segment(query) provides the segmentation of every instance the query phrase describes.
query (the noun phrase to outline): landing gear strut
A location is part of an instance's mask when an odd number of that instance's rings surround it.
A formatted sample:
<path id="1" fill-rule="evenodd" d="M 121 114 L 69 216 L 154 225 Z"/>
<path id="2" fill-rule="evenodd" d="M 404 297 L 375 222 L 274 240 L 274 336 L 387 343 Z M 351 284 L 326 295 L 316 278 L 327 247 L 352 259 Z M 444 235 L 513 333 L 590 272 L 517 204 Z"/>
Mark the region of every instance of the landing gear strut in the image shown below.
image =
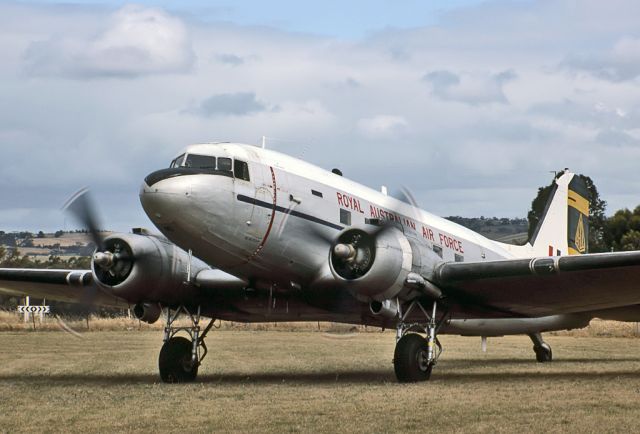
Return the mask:
<path id="1" fill-rule="evenodd" d="M 442 352 L 442 347 L 437 337 L 437 333 L 443 324 L 447 315 L 445 311 L 440 320 L 436 320 L 437 308 L 437 301 L 433 302 L 430 315 L 419 301 L 413 301 L 405 313 L 399 312 L 399 321 L 397 326 L 396 345 L 394 356 L 394 368 L 396 376 L 399 382 L 416 382 L 429 380 L 433 368 Z M 405 322 L 409 315 L 416 306 L 421 310 L 427 321 L 420 323 L 409 323 Z M 408 333 L 411 331 L 417 331 L 426 333 L 426 339 L 417 333 Z"/>
<path id="2" fill-rule="evenodd" d="M 534 345 L 533 349 L 536 355 L 536 360 L 541 363 L 550 362 L 552 361 L 552 352 L 551 348 L 543 339 L 540 333 L 528 334 Z"/>
<path id="3" fill-rule="evenodd" d="M 185 306 L 180 306 L 172 313 L 172 308 L 167 308 L 167 314 L 163 342 L 159 357 L 159 369 L 161 380 L 167 383 L 193 382 L 197 376 L 198 368 L 208 351 L 204 339 L 216 320 L 212 319 L 201 332 L 200 325 L 200 306 L 193 315 Z M 185 314 L 191 322 L 191 326 L 175 326 L 174 323 L 181 313 Z M 191 339 L 175 335 L 180 331 L 186 331 Z"/>

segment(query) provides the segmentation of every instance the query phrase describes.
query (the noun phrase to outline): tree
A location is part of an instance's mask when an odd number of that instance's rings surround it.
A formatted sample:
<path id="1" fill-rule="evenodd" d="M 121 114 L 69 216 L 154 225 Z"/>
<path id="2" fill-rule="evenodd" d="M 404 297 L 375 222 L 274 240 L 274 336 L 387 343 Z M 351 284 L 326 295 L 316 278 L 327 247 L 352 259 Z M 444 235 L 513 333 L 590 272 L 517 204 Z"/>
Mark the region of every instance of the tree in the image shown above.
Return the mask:
<path id="1" fill-rule="evenodd" d="M 637 238 L 640 234 L 640 205 L 633 210 L 633 212 L 628 209 L 623 209 L 619 210 L 611 217 L 605 221 L 604 239 L 609 248 L 617 251 L 622 250 L 640 250 L 640 244 L 637 243 Z"/>
<path id="2" fill-rule="evenodd" d="M 528 233 L 528 239 L 531 239 L 535 230 L 537 227 L 539 222 L 543 215 L 545 207 L 549 197 L 552 190 L 553 180 L 551 185 L 544 187 L 540 187 L 536 196 L 532 202 L 531 209 L 528 213 L 527 217 L 529 222 Z"/>
<path id="3" fill-rule="evenodd" d="M 590 209 L 589 218 L 589 252 L 601 252 L 609 250 L 605 233 L 607 220 L 605 216 L 606 202 L 600 198 L 598 191 L 592 179 L 586 175 L 578 174 L 585 183 L 589 192 L 589 205 Z M 527 215 L 529 222 L 528 235 L 530 240 L 543 214 L 544 210 L 552 190 L 554 181 L 564 174 L 564 170 L 558 171 L 553 181 L 548 186 L 540 187 L 536 196 L 532 202 L 531 209 Z"/>
<path id="4" fill-rule="evenodd" d="M 590 194 L 589 201 L 589 251 L 593 253 L 598 252 L 604 252 L 610 250 L 610 249 L 606 242 L 605 237 L 606 223 L 607 219 L 605 215 L 606 201 L 600 198 L 597 188 L 590 177 L 581 174 L 580 176 L 584 181 Z"/>
<path id="5" fill-rule="evenodd" d="M 640 250 L 640 231 L 636 230 L 630 230 L 629 232 L 625 233 L 622 237 L 620 242 L 621 250 L 625 251 Z"/>

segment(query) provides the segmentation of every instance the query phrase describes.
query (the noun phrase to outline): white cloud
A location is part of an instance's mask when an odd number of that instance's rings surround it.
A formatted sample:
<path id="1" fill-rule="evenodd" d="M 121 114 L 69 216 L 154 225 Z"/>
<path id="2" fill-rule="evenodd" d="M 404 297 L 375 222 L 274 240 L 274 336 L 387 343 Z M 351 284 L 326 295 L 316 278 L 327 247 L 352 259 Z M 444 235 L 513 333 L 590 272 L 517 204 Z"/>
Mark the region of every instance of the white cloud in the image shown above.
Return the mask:
<path id="1" fill-rule="evenodd" d="M 360 119 L 357 123 L 359 131 L 367 137 L 375 139 L 384 138 L 391 138 L 405 130 L 408 125 L 407 120 L 401 116 L 389 115 L 379 115 L 369 118 Z"/>
<path id="2" fill-rule="evenodd" d="M 584 71 L 598 78 L 614 82 L 618 82 L 637 79 L 640 75 L 640 38 L 625 36 L 616 41 L 615 43 L 609 50 L 586 54 L 576 55 L 572 55 L 565 61 L 565 65 L 576 71 Z"/>
<path id="3" fill-rule="evenodd" d="M 516 74 L 511 70 L 504 71 L 496 74 L 489 74 L 485 73 L 477 74 L 464 74 L 461 76 L 446 70 L 435 70 L 424 75 L 423 80 L 431 85 L 432 93 L 436 96 L 444 100 L 461 102 L 469 104 L 506 103 L 508 102 L 503 89 L 504 85 L 516 78 Z"/>
<path id="4" fill-rule="evenodd" d="M 257 99 L 255 93 L 249 92 L 240 92 L 236 93 L 226 93 L 213 95 L 201 101 L 194 107 L 185 110 L 185 113 L 189 113 L 206 117 L 221 116 L 230 115 L 241 116 L 263 111 L 267 109 L 266 105 Z"/>
<path id="5" fill-rule="evenodd" d="M 137 203 L 136 190 L 147 173 L 165 166 L 187 143 L 216 140 L 258 143 L 262 135 L 269 137 L 268 147 L 305 158 L 326 168 L 341 167 L 345 175 L 368 185 L 409 186 L 425 208 L 444 214 L 524 216 L 539 186 L 549 181 L 549 171 L 567 167 L 591 176 L 612 210 L 623 206 L 634 207 L 638 203 L 627 203 L 640 179 L 636 166 L 640 158 L 640 108 L 638 79 L 603 79 L 596 68 L 568 67 L 567 61 L 585 53 L 601 62 L 597 67 L 610 68 L 612 77 L 632 77 L 638 49 L 637 19 L 640 3 L 615 1 L 615 6 L 600 1 L 536 0 L 529 2 L 491 2 L 445 14 L 437 25 L 404 30 L 387 29 L 357 42 L 222 22 L 208 23 L 155 8 L 130 6 L 114 11 L 105 6 L 42 6 L 0 3 L 0 147 L 0 212 L 40 206 L 57 209 L 69 194 L 88 183 L 107 195 L 101 200 L 107 221 L 149 225 Z M 39 226 L 36 213 L 25 214 L 24 225 Z M 482 200 L 470 201 L 475 191 Z"/>
<path id="6" fill-rule="evenodd" d="M 132 5 L 128 5 L 115 12 L 107 21 L 105 29 L 95 36 L 86 35 L 78 36 L 69 34 L 52 36 L 48 39 L 32 43 L 25 54 L 25 68 L 30 74 L 38 76 L 53 75 L 81 78 L 108 77 L 134 77 L 144 75 L 168 73 L 179 73 L 189 71 L 195 59 L 186 28 L 180 20 L 159 9 Z"/>

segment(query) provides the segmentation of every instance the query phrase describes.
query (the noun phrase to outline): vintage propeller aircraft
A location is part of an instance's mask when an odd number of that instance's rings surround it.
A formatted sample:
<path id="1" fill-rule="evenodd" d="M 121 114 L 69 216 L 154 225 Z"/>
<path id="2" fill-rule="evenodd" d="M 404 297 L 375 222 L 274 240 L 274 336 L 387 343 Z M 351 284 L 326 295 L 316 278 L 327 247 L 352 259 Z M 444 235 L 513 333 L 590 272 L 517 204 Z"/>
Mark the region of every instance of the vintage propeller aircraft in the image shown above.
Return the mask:
<path id="1" fill-rule="evenodd" d="M 584 327 L 595 317 L 625 321 L 640 321 L 640 292 L 636 283 L 640 272 L 640 252 L 587 254 L 589 195 L 581 178 L 565 170 L 556 180 L 544 214 L 532 238 L 523 246 L 503 244 L 419 209 L 408 195 L 400 200 L 347 179 L 337 169 L 331 172 L 275 151 L 242 144 L 216 143 L 190 145 L 165 168 L 147 175 L 139 192 L 143 209 L 162 235 L 154 235 L 142 229 L 102 237 L 85 190 L 71 199 L 67 207 L 91 231 L 96 247 L 91 270 L 0 269 L 0 292 L 109 306 L 132 306 L 137 317 L 152 324 L 165 314 L 164 342 L 159 357 L 160 378 L 167 382 L 193 381 L 207 350 L 204 340 L 215 319 L 243 322 L 327 321 L 393 328 L 397 329 L 394 368 L 399 382 L 427 381 L 442 351 L 437 335 L 444 333 L 474 336 L 529 335 L 538 362 L 552 361 L 552 350 L 543 340 L 540 332 Z M 178 326 L 176 319 L 183 314 L 191 326 Z M 200 327 L 200 315 L 212 318 L 206 326 Z"/>

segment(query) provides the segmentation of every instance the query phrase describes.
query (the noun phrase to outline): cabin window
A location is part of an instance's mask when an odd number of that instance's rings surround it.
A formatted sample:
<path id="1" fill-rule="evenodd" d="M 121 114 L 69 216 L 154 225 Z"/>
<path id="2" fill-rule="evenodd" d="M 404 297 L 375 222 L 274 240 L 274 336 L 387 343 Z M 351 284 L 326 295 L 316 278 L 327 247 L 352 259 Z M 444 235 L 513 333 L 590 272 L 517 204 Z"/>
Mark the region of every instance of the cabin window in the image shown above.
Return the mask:
<path id="1" fill-rule="evenodd" d="M 437 245 L 433 245 L 432 250 L 441 258 L 443 258 L 443 251 L 442 247 Z"/>
<path id="2" fill-rule="evenodd" d="M 232 169 L 232 163 L 231 158 L 225 158 L 222 157 L 218 158 L 218 164 L 217 169 L 221 171 L 231 171 Z"/>
<path id="3" fill-rule="evenodd" d="M 184 166 L 190 168 L 204 169 L 215 170 L 216 166 L 216 158 L 212 156 L 201 155 L 195 154 L 188 154 L 185 161 Z"/>
<path id="4" fill-rule="evenodd" d="M 464 257 L 462 255 L 456 254 L 454 255 L 455 261 L 456 262 L 464 262 Z"/>
<path id="5" fill-rule="evenodd" d="M 180 167 L 184 158 L 184 153 L 173 160 L 172 161 L 170 165 L 170 168 L 173 168 Z"/>
<path id="6" fill-rule="evenodd" d="M 323 193 L 312 189 L 311 191 L 313 195 L 321 198 L 323 197 Z"/>
<path id="7" fill-rule="evenodd" d="M 348 226 L 351 225 L 351 212 L 341 208 L 340 211 L 340 222 L 343 224 Z"/>
<path id="8" fill-rule="evenodd" d="M 235 161 L 234 159 L 234 170 L 235 176 L 237 179 L 241 179 L 246 181 L 250 181 L 248 165 L 246 162 L 242 161 L 236 159 Z"/>

